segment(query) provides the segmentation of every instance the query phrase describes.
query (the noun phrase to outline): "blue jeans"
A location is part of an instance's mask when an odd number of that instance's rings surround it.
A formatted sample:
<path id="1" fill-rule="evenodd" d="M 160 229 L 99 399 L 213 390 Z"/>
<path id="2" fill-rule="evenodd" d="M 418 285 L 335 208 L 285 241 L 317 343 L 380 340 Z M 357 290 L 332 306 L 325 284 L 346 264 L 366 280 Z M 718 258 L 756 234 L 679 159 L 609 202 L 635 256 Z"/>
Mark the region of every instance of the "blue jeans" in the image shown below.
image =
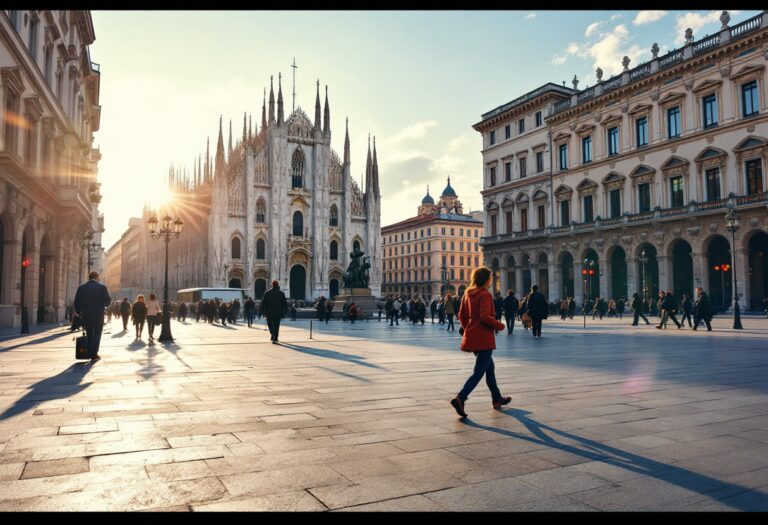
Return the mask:
<path id="1" fill-rule="evenodd" d="M 494 401 L 499 401 L 502 397 L 496 382 L 495 373 L 495 368 L 492 356 L 493 349 L 475 352 L 476 357 L 476 361 L 473 374 L 466 382 L 458 396 L 462 401 L 466 401 L 471 393 L 478 384 L 484 375 L 493 400 Z"/>
<path id="2" fill-rule="evenodd" d="M 447 313 L 448 322 L 448 326 L 446 331 L 451 331 L 451 330 L 455 331 L 454 318 L 454 314 L 450 313 L 448 315 Z"/>

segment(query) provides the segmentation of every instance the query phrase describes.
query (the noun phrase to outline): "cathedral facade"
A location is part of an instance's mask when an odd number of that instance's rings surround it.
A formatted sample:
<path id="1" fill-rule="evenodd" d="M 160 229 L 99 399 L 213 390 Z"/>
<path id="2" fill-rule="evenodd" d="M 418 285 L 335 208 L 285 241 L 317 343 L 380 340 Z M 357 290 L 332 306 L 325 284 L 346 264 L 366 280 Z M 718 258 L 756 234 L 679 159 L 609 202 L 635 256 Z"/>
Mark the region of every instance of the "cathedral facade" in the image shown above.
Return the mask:
<path id="1" fill-rule="evenodd" d="M 274 89 L 270 87 L 269 102 L 264 101 L 260 130 L 252 130 L 250 120 L 244 117 L 242 137 L 232 144 L 231 122 L 228 145 L 225 149 L 221 120 L 215 156 L 196 163 L 192 180 L 175 170 L 170 176 L 176 202 L 164 210 L 185 220 L 184 232 L 170 252 L 171 263 L 170 290 L 199 286 L 243 288 L 259 299 L 275 279 L 291 298 L 305 300 L 338 295 L 343 286 L 343 276 L 350 259 L 349 254 L 357 247 L 371 257 L 370 286 L 373 294 L 379 296 L 381 288 L 380 196 L 376 147 L 369 144 L 365 176 L 365 191 L 353 180 L 350 170 L 350 145 L 347 125 L 342 159 L 331 147 L 330 112 L 326 87 L 325 104 L 321 112 L 319 83 L 313 122 L 299 106 L 285 119 L 281 85 L 275 102 Z"/>

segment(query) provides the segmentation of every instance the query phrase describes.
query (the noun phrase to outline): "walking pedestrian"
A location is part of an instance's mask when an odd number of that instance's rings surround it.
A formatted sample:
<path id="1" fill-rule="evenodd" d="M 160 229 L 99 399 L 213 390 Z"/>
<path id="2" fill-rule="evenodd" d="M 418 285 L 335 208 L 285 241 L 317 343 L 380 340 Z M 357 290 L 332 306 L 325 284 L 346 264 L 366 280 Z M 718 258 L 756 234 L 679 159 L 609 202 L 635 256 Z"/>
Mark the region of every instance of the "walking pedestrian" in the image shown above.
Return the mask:
<path id="1" fill-rule="evenodd" d="M 326 303 L 326 312 L 325 321 L 327 325 L 331 317 L 333 308 L 333 301 L 329 299 Z"/>
<path id="2" fill-rule="evenodd" d="M 656 327 L 659 329 L 665 328 L 670 318 L 678 328 L 679 330 L 682 326 L 677 320 L 675 316 L 675 311 L 677 307 L 677 302 L 671 291 L 667 291 L 666 293 L 660 292 L 661 302 L 660 308 L 662 315 L 661 323 Z"/>
<path id="3" fill-rule="evenodd" d="M 681 326 L 685 324 L 687 318 L 689 326 L 691 328 L 693 327 L 692 318 L 692 311 L 693 305 L 690 299 L 687 294 L 683 294 L 682 299 L 680 304 L 683 314 L 680 323 Z"/>
<path id="4" fill-rule="evenodd" d="M 443 325 L 444 325 L 446 321 L 445 316 L 445 301 L 443 297 L 441 297 L 439 301 L 437 306 L 438 320 L 438 324 L 442 326 Z"/>
<path id="5" fill-rule="evenodd" d="M 266 317 L 272 343 L 276 345 L 279 341 L 279 334 L 280 322 L 287 312 L 288 306 L 284 292 L 280 290 L 278 281 L 272 281 L 272 288 L 264 294 L 261 304 L 263 313 Z"/>
<path id="6" fill-rule="evenodd" d="M 348 310 L 348 314 L 351 324 L 353 324 L 357 317 L 358 313 L 358 309 L 355 303 L 351 302 Z"/>
<path id="7" fill-rule="evenodd" d="M 504 300 L 501 295 L 500 292 L 496 292 L 494 299 L 494 304 L 496 315 L 496 319 L 500 322 L 503 315 L 504 309 Z"/>
<path id="8" fill-rule="evenodd" d="M 148 309 L 145 300 L 145 296 L 142 294 L 138 294 L 136 301 L 132 306 L 132 313 L 133 323 L 136 327 L 136 339 L 141 339 L 141 336 L 147 316 Z"/>
<path id="9" fill-rule="evenodd" d="M 455 313 L 453 299 L 452 301 L 452 296 L 449 292 L 445 297 L 445 313 L 447 318 L 447 322 L 448 326 L 446 331 L 455 331 L 454 318 Z M 492 296 L 491 298 L 492 302 L 493 300 Z"/>
<path id="10" fill-rule="evenodd" d="M 181 302 L 178 310 L 179 318 L 180 322 L 184 323 L 186 320 L 188 309 L 187 305 L 185 302 Z"/>
<path id="11" fill-rule="evenodd" d="M 147 312 L 147 324 L 150 342 L 154 341 L 153 335 L 155 326 L 160 323 L 162 314 L 162 309 L 155 295 L 151 292 L 149 300 L 146 302 Z"/>
<path id="12" fill-rule="evenodd" d="M 488 289 L 491 284 L 492 271 L 488 268 L 482 267 L 475 270 L 471 276 L 469 288 L 465 291 L 459 311 L 459 319 L 462 331 L 461 351 L 474 353 L 476 359 L 473 373 L 465 383 L 462 389 L 450 403 L 456 411 L 462 418 L 466 417 L 465 404 L 470 394 L 484 376 L 492 398 L 492 408 L 499 408 L 511 403 L 511 397 L 502 395 L 497 385 L 495 375 L 495 367 L 492 357 L 492 352 L 496 348 L 495 339 L 495 332 L 504 329 L 504 325 L 496 320 L 494 300 Z"/>
<path id="13" fill-rule="evenodd" d="M 531 317 L 533 337 L 541 337 L 542 321 L 548 317 L 548 307 L 546 299 L 539 289 L 537 285 L 533 285 L 527 303 L 526 313 Z"/>
<path id="14" fill-rule="evenodd" d="M 291 318 L 292 322 L 297 320 L 297 303 L 295 300 L 291 302 L 290 313 L 291 311 Z"/>
<path id="15" fill-rule="evenodd" d="M 634 292 L 632 298 L 631 307 L 633 310 L 633 314 L 634 316 L 632 326 L 637 326 L 638 322 L 641 317 L 645 321 L 646 325 L 650 325 L 650 323 L 644 314 L 643 310 L 643 306 L 644 302 L 640 298 L 638 292 Z"/>
<path id="16" fill-rule="evenodd" d="M 519 304 L 517 300 L 514 296 L 514 291 L 510 289 L 507 293 L 507 297 L 503 300 L 503 308 L 508 332 L 508 336 L 513 333 L 515 320 L 519 308 Z"/>
<path id="17" fill-rule="evenodd" d="M 392 304 L 392 316 L 390 320 L 390 325 L 388 326 L 393 326 L 393 324 L 399 326 L 399 320 L 401 304 L 399 299 L 400 298 L 396 296 Z"/>
<path id="18" fill-rule="evenodd" d="M 111 299 L 106 286 L 99 282 L 99 272 L 91 271 L 88 276 L 89 280 L 78 287 L 74 300 L 74 310 L 80 315 L 86 335 L 88 339 L 89 357 L 94 362 L 102 358 L 98 355 L 104 322 L 104 309 L 110 305 Z"/>
<path id="19" fill-rule="evenodd" d="M 122 318 L 123 324 L 123 331 L 127 331 L 128 322 L 131 314 L 131 304 L 126 296 L 124 297 L 122 302 L 120 305 L 120 313 Z"/>
<path id="20" fill-rule="evenodd" d="M 221 324 L 226 327 L 229 310 L 226 302 L 221 301 L 218 307 L 218 312 Z"/>
<path id="21" fill-rule="evenodd" d="M 433 299 L 430 303 L 430 307 L 431 321 L 433 325 L 435 321 L 435 315 L 437 314 L 438 304 L 437 300 Z"/>
<path id="22" fill-rule="evenodd" d="M 707 331 L 712 331 L 711 322 L 713 315 L 711 301 L 708 296 L 701 287 L 696 288 L 697 295 L 697 299 L 693 306 L 694 318 L 694 323 L 693 330 L 696 331 L 702 320 L 707 327 Z"/>
<path id="23" fill-rule="evenodd" d="M 622 320 L 623 319 L 623 315 L 625 311 L 625 301 L 624 297 L 621 297 L 616 303 L 616 311 L 618 314 L 620 320 Z"/>
<path id="24" fill-rule="evenodd" d="M 342 307 L 342 321 L 345 322 L 348 320 L 349 314 L 349 309 L 351 305 L 350 299 L 346 299 Z"/>

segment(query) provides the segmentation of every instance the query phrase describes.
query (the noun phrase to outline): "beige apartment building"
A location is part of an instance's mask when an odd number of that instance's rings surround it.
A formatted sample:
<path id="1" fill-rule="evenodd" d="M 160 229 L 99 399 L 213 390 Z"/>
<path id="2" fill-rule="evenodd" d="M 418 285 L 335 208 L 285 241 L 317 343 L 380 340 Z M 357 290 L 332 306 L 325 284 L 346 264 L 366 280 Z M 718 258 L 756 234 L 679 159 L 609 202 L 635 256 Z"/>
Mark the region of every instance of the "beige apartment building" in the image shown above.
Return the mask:
<path id="1" fill-rule="evenodd" d="M 473 127 L 483 135 L 485 235 L 481 243 L 504 288 L 515 282 L 518 288 L 538 283 L 547 289 L 550 300 L 572 295 L 580 302 L 587 292 L 591 297 L 629 297 L 635 290 L 654 297 L 660 289 L 689 294 L 699 285 L 709 292 L 714 305 L 727 308 L 733 297 L 732 278 L 735 271 L 741 309 L 758 309 L 768 293 L 768 197 L 765 172 L 768 155 L 768 111 L 765 68 L 768 57 L 768 11 L 731 28 L 728 13 L 723 11 L 721 31 L 697 41 L 688 30 L 684 47 L 659 57 L 657 44 L 652 45 L 653 60 L 630 69 L 626 56 L 621 74 L 605 81 L 598 67 L 596 85 L 579 91 L 577 79 L 571 94 L 550 84 L 532 100 L 521 101 L 487 114 Z M 491 170 L 512 152 L 538 149 L 548 152 L 544 173 L 538 177 L 512 177 L 511 183 L 490 180 Z M 504 148 L 489 143 L 508 123 L 513 124 L 527 105 L 536 111 L 543 103 L 544 127 L 534 140 L 524 135 L 512 136 Z M 734 241 L 723 220 L 730 206 L 742 217 Z M 586 261 L 594 276 L 581 278 Z"/>
<path id="2" fill-rule="evenodd" d="M 90 12 L 82 10 L 0 10 L 0 205 L 0 328 L 20 326 L 22 308 L 26 308 L 30 325 L 64 320 L 66 307 L 72 304 L 77 286 L 86 280 L 88 267 L 100 269 L 103 250 L 100 246 L 103 218 L 98 215 L 98 204 L 101 198 L 96 168 L 102 154 L 93 146 L 94 132 L 99 131 L 101 108 L 99 104 L 100 67 L 90 60 L 89 47 L 96 39 Z"/>
<path id="3" fill-rule="evenodd" d="M 442 296 L 447 292 L 462 294 L 468 285 L 471 272 L 482 263 L 482 252 L 479 244 L 483 226 L 481 212 L 464 214 L 462 205 L 449 180 L 437 203 L 428 191 L 418 208 L 417 216 L 382 228 L 383 265 L 382 270 L 382 295 L 393 294 L 407 298 L 419 296 L 429 300 Z"/>

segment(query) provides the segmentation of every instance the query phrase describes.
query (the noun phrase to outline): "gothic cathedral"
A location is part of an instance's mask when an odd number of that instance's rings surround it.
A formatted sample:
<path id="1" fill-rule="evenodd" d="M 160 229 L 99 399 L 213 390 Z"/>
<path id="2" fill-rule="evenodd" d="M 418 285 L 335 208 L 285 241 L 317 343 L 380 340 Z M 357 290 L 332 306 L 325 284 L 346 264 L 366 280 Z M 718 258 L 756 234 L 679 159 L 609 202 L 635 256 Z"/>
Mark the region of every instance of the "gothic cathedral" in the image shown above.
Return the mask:
<path id="1" fill-rule="evenodd" d="M 259 299 L 275 279 L 292 299 L 307 300 L 338 295 L 343 286 L 343 274 L 350 259 L 349 254 L 357 246 L 371 258 L 370 287 L 374 296 L 380 296 L 381 280 L 380 196 L 375 138 L 372 151 L 369 142 L 364 192 L 353 179 L 350 170 L 350 142 L 347 122 L 343 161 L 331 147 L 330 115 L 327 90 L 322 118 L 318 83 L 313 124 L 299 106 L 285 120 L 282 91 L 280 80 L 276 104 L 272 85 L 267 108 L 265 99 L 262 109 L 261 129 L 254 133 L 244 119 L 242 138 L 232 147 L 231 123 L 226 159 L 221 122 L 213 168 L 206 154 L 205 167 L 196 166 L 194 183 L 173 181 L 177 191 L 196 194 L 196 202 L 209 210 L 207 231 L 200 227 L 198 246 L 208 246 L 207 253 L 191 254 L 203 260 L 208 282 L 197 286 L 246 288 L 249 294 Z"/>

